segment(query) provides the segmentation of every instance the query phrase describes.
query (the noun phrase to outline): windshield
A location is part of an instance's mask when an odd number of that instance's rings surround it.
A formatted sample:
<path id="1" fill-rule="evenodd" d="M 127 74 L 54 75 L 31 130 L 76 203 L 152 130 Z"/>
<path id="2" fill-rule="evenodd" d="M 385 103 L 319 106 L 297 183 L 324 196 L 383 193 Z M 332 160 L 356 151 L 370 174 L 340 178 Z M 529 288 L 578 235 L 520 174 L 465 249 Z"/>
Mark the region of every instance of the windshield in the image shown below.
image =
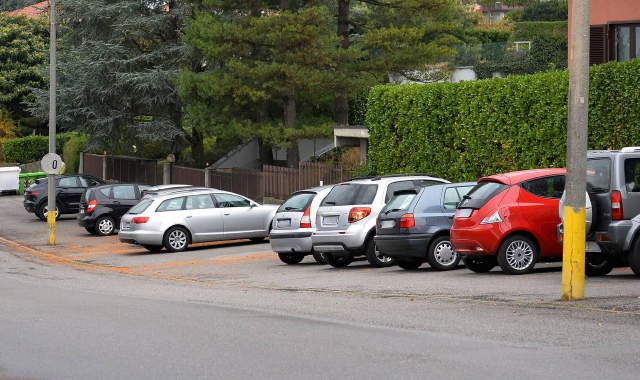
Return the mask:
<path id="1" fill-rule="evenodd" d="M 473 189 L 463 196 L 463 199 L 458 208 L 473 208 L 478 209 L 485 205 L 486 203 L 496 195 L 509 187 L 507 185 L 497 182 L 486 181 L 478 183 Z"/>
<path id="2" fill-rule="evenodd" d="M 317 193 L 307 192 L 294 194 L 283 203 L 276 212 L 293 211 L 298 211 L 303 212 L 308 206 L 313 199 Z"/>

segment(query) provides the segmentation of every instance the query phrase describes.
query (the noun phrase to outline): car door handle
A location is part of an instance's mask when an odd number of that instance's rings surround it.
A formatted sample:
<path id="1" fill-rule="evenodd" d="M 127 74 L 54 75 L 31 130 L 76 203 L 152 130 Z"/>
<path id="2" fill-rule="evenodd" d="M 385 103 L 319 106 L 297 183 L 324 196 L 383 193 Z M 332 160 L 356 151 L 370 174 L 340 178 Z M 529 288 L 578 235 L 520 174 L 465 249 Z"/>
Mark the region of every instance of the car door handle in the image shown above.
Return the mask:
<path id="1" fill-rule="evenodd" d="M 190 215 L 188 216 L 185 217 L 187 218 L 191 218 L 193 216 Z"/>
<path id="2" fill-rule="evenodd" d="M 227 216 L 231 214 L 229 213 L 223 213 L 223 215 Z"/>
<path id="3" fill-rule="evenodd" d="M 113 203 L 118 205 L 121 203 L 119 201 L 114 201 Z"/>

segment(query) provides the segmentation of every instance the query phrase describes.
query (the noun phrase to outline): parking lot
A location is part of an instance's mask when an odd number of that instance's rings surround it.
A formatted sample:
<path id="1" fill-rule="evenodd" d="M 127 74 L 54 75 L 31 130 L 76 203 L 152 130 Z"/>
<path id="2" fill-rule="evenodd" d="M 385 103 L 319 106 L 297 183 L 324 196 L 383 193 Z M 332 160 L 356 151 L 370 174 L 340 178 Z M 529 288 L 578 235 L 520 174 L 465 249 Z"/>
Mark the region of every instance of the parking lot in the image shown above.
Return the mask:
<path id="1" fill-rule="evenodd" d="M 640 313 L 640 284 L 629 268 L 619 268 L 604 277 L 586 279 L 585 300 L 576 302 L 560 302 L 561 284 L 561 263 L 539 263 L 532 274 L 521 276 L 506 275 L 498 268 L 486 274 L 473 273 L 462 266 L 453 271 L 441 272 L 433 270 L 426 264 L 417 270 L 407 271 L 394 266 L 389 268 L 373 268 L 364 260 L 354 262 L 348 267 L 339 269 L 316 263 L 310 255 L 297 265 L 284 265 L 271 250 L 268 242 L 254 243 L 247 240 L 210 243 L 191 246 L 187 251 L 178 253 L 150 253 L 141 247 L 120 243 L 117 235 L 102 237 L 91 235 L 76 224 L 75 215 L 63 215 L 56 225 L 56 245 L 48 245 L 48 225 L 23 209 L 21 195 L 0 196 L 0 236 L 4 244 L 48 262 L 71 266 L 88 271 L 108 271 L 131 275 L 167 279 L 183 282 L 195 282 L 252 288 L 276 289 L 315 292 L 335 292 L 374 296 L 416 298 L 436 298 L 456 300 L 476 300 L 480 302 L 495 302 L 539 307 L 586 308 L 625 313 Z"/>

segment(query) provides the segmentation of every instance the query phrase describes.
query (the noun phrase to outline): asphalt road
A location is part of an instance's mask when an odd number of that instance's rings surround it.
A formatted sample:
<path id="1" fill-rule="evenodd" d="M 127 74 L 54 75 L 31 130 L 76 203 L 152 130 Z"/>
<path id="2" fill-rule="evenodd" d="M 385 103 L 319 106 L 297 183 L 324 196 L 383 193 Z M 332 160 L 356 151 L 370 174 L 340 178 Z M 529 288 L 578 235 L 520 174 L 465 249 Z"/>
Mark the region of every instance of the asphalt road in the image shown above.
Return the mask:
<path id="1" fill-rule="evenodd" d="M 451 378 L 603 378 L 637 378 L 640 346 L 640 282 L 627 267 L 618 269 L 604 278 L 586 278 L 586 301 L 560 302 L 561 272 L 560 264 L 540 264 L 530 276 L 508 276 L 497 270 L 479 275 L 462 268 L 448 272 L 436 272 L 426 265 L 414 272 L 396 268 L 373 269 L 361 260 L 342 270 L 315 264 L 310 257 L 294 267 L 280 262 L 267 243 L 231 242 L 202 245 L 181 253 L 149 254 L 143 249 L 118 243 L 116 236 L 102 238 L 89 235 L 75 224 L 75 216 L 65 216 L 57 223 L 55 247 L 47 244 L 47 224 L 23 210 L 20 196 L 2 196 L 0 200 L 0 377 L 9 378 L 400 378 L 436 377 Z"/>

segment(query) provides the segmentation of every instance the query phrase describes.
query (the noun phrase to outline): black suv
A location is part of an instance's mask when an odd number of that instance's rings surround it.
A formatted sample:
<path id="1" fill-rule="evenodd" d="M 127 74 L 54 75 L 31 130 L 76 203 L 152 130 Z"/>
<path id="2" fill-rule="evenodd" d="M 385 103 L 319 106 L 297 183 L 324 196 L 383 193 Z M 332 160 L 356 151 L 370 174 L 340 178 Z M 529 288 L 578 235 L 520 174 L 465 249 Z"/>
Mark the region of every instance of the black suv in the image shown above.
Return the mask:
<path id="1" fill-rule="evenodd" d="M 111 235 L 119 228 L 121 217 L 133 206 L 139 201 L 145 190 L 151 190 L 155 187 L 149 185 L 130 183 L 119 183 L 115 184 L 109 184 L 86 189 L 80 201 L 80 210 L 77 219 L 78 225 L 85 228 L 89 233 L 101 236 Z"/>
<path id="2" fill-rule="evenodd" d="M 608 274 L 615 266 L 624 266 L 628 264 L 636 275 L 640 276 L 640 147 L 626 147 L 620 150 L 588 151 L 587 156 L 587 245 L 585 251 L 587 262 L 585 273 L 589 276 L 600 276 Z M 558 230 L 561 241 L 563 236 L 563 225 L 559 224 Z M 562 201 L 560 206 L 561 216 L 564 205 Z"/>
<path id="3" fill-rule="evenodd" d="M 418 189 L 411 189 L 396 191 L 393 196 L 379 214 L 376 227 L 376 233 L 374 240 L 380 252 L 386 256 L 393 258 L 398 266 L 404 269 L 416 269 L 426 262 L 433 268 L 439 270 L 451 270 L 458 266 L 461 257 L 454 252 L 450 237 L 450 232 L 456 208 L 464 196 L 475 186 L 477 182 L 463 182 L 465 183 L 438 184 Z"/>
<path id="4" fill-rule="evenodd" d="M 105 184 L 105 182 L 93 176 L 80 174 L 74 174 L 72 175 L 59 175 L 55 176 L 56 184 L 56 221 L 60 218 L 61 214 L 70 214 L 77 213 L 79 208 L 80 199 L 85 189 L 91 187 Z M 25 189 L 23 205 L 27 212 L 34 213 L 42 220 L 46 220 L 48 211 L 48 177 L 36 179 L 34 183 Z"/>

